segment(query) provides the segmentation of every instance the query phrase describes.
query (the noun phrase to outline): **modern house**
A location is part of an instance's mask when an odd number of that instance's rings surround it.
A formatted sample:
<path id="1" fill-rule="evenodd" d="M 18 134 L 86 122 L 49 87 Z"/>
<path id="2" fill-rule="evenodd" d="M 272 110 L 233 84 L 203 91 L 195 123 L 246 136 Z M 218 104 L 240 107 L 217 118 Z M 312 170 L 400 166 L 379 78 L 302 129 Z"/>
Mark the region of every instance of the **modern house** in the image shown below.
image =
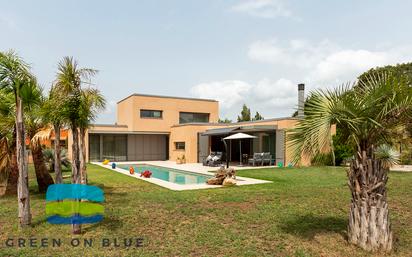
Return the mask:
<path id="1" fill-rule="evenodd" d="M 232 123 L 218 123 L 219 115 L 219 104 L 217 100 L 137 94 L 131 95 L 117 102 L 117 122 L 112 125 L 94 125 L 88 130 L 87 137 L 88 146 L 86 155 L 88 161 L 100 161 L 107 159 L 114 161 L 132 161 L 175 160 L 184 156 L 188 163 L 202 162 L 211 151 L 225 152 L 225 148 L 221 138 L 239 132 L 243 132 L 257 137 L 252 139 L 242 139 L 242 152 L 246 158 L 256 152 L 270 152 L 274 162 L 289 163 L 288 150 L 285 143 L 285 130 L 292 128 L 303 113 L 304 85 L 299 84 L 299 117 L 276 118 L 263 120 Z M 228 143 L 230 161 L 239 161 L 240 157 L 238 140 L 232 140 Z M 69 147 L 72 140 L 71 136 L 69 136 Z M 72 151 L 70 146 L 69 148 L 69 156 Z"/>

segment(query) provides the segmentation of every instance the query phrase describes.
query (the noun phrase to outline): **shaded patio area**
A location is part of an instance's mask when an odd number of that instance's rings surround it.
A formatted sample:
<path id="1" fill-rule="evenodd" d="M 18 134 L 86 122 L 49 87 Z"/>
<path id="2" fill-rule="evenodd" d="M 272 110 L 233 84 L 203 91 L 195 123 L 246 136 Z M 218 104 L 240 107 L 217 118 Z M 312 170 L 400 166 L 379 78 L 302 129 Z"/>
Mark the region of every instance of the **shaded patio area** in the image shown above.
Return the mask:
<path id="1" fill-rule="evenodd" d="M 199 134 L 199 155 L 198 160 L 201 164 L 209 154 L 213 152 L 222 152 L 223 159 L 222 162 L 226 163 L 226 155 L 231 166 L 239 166 L 240 163 L 249 167 L 255 167 L 248 165 L 248 160 L 253 158 L 255 153 L 270 153 L 270 166 L 275 166 L 280 163 L 284 164 L 285 156 L 285 141 L 284 130 L 280 129 L 276 126 L 266 125 L 260 125 L 258 126 L 240 126 L 227 128 L 211 129 Z M 227 146 L 224 145 L 223 138 L 236 134 L 237 133 L 244 133 L 252 136 L 256 138 L 237 139 L 233 140 L 227 140 Z"/>

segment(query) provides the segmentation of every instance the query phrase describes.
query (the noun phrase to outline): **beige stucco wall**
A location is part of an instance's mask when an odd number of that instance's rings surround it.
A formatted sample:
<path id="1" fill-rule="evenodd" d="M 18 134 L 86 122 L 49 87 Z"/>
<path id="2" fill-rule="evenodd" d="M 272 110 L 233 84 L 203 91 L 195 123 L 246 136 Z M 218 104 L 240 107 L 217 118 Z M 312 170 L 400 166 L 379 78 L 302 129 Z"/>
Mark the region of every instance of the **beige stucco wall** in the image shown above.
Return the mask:
<path id="1" fill-rule="evenodd" d="M 176 161 L 177 158 L 185 155 L 186 162 L 191 163 L 197 163 L 198 151 L 197 147 L 198 141 L 198 133 L 206 131 L 208 129 L 223 127 L 223 125 L 185 125 L 183 126 L 176 126 L 171 128 L 171 132 L 169 140 L 169 160 Z M 175 142 L 185 142 L 185 150 L 175 150 Z"/>
<path id="2" fill-rule="evenodd" d="M 191 99 L 187 99 L 167 97 L 133 95 L 118 103 L 117 110 L 117 124 L 122 125 L 127 125 L 129 131 L 141 131 L 164 132 L 170 132 L 173 125 L 179 124 L 179 112 L 186 112 L 209 113 L 209 122 L 213 123 L 218 121 L 219 109 L 218 102 L 213 100 Z M 150 118 L 140 118 L 140 109 L 147 110 L 159 110 L 163 112 L 162 119 Z"/>

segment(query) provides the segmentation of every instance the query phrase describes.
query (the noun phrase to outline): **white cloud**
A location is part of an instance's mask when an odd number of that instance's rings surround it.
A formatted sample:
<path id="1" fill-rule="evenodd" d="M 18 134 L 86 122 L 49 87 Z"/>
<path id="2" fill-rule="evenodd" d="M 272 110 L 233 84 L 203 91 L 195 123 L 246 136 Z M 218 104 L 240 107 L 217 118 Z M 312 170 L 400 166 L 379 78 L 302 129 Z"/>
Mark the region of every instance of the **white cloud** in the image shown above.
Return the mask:
<path id="1" fill-rule="evenodd" d="M 318 87 L 334 87 L 346 82 L 355 81 L 360 74 L 373 67 L 412 61 L 412 46 L 395 47 L 387 46 L 380 47 L 379 49 L 345 48 L 326 39 L 316 43 L 305 40 L 299 40 L 281 41 L 273 39 L 253 42 L 249 48 L 248 57 L 253 61 L 270 65 L 282 74 L 286 73 L 279 79 L 273 79 L 265 78 L 252 83 L 238 80 L 218 81 L 196 85 L 191 89 L 191 94 L 197 97 L 207 97 L 220 101 L 221 117 L 236 118 L 240 111 L 242 104 L 246 103 L 251 109 L 254 114 L 257 110 L 267 118 L 287 116 L 292 114 L 297 106 L 297 83 L 306 83 L 306 92 Z"/>
<path id="2" fill-rule="evenodd" d="M 229 80 L 227 81 L 218 81 L 206 83 L 199 84 L 191 88 L 191 94 L 203 98 L 209 98 L 217 100 L 220 102 L 220 108 L 229 108 L 238 103 L 244 100 L 244 97 L 249 91 L 252 86 L 245 82 L 236 80 Z"/>
<path id="3" fill-rule="evenodd" d="M 191 94 L 196 97 L 216 99 L 220 102 L 221 117 L 226 117 L 233 118 L 237 116 L 240 111 L 242 105 L 245 103 L 252 109 L 253 114 L 257 111 L 267 117 L 273 117 L 274 112 L 280 115 L 289 115 L 293 112 L 297 102 L 297 86 L 292 82 L 283 78 L 275 81 L 265 78 L 255 83 L 250 83 L 236 80 L 226 81 L 218 81 L 207 83 L 198 84 L 191 89 Z"/>
<path id="4" fill-rule="evenodd" d="M 253 42 L 249 48 L 248 55 L 251 60 L 258 62 L 271 64 L 277 67 L 288 67 L 295 70 L 295 75 L 299 73 L 303 79 L 307 82 L 318 85 L 335 85 L 349 81 L 353 81 L 363 72 L 371 68 L 379 66 L 404 62 L 412 60 L 411 46 L 403 47 L 387 47 L 383 49 L 376 49 L 372 50 L 344 48 L 328 40 L 323 40 L 316 44 L 303 40 L 292 40 L 285 42 L 281 42 L 273 39 L 271 40 Z"/>
<path id="5" fill-rule="evenodd" d="M 303 40 L 293 40 L 283 43 L 275 39 L 271 40 L 259 41 L 254 42 L 249 46 L 248 55 L 250 59 L 260 62 L 267 63 L 291 66 L 302 68 L 309 68 L 321 61 L 327 54 L 333 52 L 338 47 L 327 40 L 322 41 L 316 45 L 310 44 L 310 42 Z"/>
<path id="6" fill-rule="evenodd" d="M 237 12 L 246 13 L 252 16 L 264 18 L 287 17 L 291 17 L 291 11 L 286 8 L 281 0 L 247 0 L 242 2 L 232 7 L 232 10 Z"/>
<path id="7" fill-rule="evenodd" d="M 315 81 L 323 82 L 330 81 L 344 82 L 346 80 L 355 80 L 359 74 L 369 69 L 374 67 L 392 63 L 395 59 L 393 53 L 389 52 L 358 50 L 352 50 L 342 50 L 331 54 L 327 56 L 316 65 L 315 69 L 311 72 L 310 77 Z"/>

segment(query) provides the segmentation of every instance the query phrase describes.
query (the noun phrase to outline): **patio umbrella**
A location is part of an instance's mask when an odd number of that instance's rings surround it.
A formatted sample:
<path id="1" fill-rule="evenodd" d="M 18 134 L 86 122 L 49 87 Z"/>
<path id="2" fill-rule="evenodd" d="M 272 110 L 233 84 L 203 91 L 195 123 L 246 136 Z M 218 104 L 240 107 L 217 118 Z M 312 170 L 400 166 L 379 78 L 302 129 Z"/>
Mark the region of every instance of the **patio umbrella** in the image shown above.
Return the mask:
<path id="1" fill-rule="evenodd" d="M 248 135 L 250 134 L 241 133 L 237 133 L 232 135 L 231 135 L 227 137 L 223 138 L 223 140 L 230 140 L 239 139 L 240 158 L 240 161 L 239 166 L 242 166 L 242 158 L 241 143 L 241 139 L 256 138 L 256 136 Z M 227 163 L 228 165 L 228 155 L 226 154 Z M 227 151 L 226 152 L 227 154 Z"/>

